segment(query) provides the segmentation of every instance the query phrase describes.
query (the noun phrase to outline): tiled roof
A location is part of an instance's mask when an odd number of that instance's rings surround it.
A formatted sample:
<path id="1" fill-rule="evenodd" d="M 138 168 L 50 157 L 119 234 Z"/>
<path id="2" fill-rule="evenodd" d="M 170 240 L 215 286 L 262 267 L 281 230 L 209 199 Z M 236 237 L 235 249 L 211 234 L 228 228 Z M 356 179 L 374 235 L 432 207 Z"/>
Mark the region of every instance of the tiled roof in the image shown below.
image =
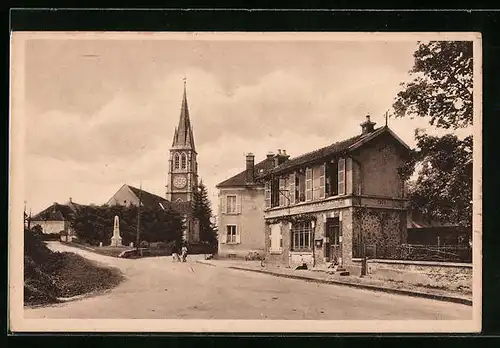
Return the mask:
<path id="1" fill-rule="evenodd" d="M 69 219 L 73 216 L 75 212 L 70 206 L 56 203 L 54 204 L 37 214 L 30 219 L 33 221 L 64 221 Z"/>
<path id="2" fill-rule="evenodd" d="M 137 188 L 129 185 L 127 185 L 130 190 L 139 198 L 141 199 L 141 202 L 143 206 L 156 209 L 161 209 L 160 203 L 162 204 L 165 209 L 167 209 L 170 203 L 168 200 L 159 196 L 143 190 Z"/>
<path id="3" fill-rule="evenodd" d="M 345 140 L 334 143 L 330 145 L 299 156 L 291 159 L 274 168 L 270 173 L 278 173 L 299 166 L 319 160 L 325 157 L 342 153 L 342 152 L 350 150 L 353 146 L 366 140 L 374 138 L 389 128 L 384 127 L 380 127 L 369 133 L 357 135 Z"/>
<path id="4" fill-rule="evenodd" d="M 246 170 L 243 171 L 228 179 L 215 186 L 217 187 L 235 187 L 246 186 Z M 254 168 L 255 176 L 257 181 L 261 177 L 267 173 L 273 168 L 274 164 L 274 158 L 266 158 L 266 159 L 256 164 Z"/>

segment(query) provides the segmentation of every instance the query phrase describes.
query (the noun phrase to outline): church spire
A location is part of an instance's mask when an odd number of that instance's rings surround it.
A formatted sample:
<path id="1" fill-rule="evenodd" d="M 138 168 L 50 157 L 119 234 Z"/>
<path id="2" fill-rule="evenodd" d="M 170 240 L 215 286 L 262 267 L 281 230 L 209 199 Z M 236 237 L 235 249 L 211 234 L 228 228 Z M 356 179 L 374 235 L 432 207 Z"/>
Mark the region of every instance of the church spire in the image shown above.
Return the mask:
<path id="1" fill-rule="evenodd" d="M 186 84 L 186 78 L 184 78 L 184 89 L 179 122 L 178 126 L 175 130 L 173 142 L 172 147 L 176 148 L 180 148 L 191 149 L 195 151 L 194 139 L 192 129 L 190 122 L 188 105 L 187 101 Z"/>

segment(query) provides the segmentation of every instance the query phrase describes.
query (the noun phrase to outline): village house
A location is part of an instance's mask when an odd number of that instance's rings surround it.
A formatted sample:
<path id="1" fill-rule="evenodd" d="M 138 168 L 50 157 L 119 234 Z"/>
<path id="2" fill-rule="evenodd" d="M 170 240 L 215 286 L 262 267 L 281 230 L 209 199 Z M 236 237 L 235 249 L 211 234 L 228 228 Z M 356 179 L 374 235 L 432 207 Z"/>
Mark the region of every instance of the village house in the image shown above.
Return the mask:
<path id="1" fill-rule="evenodd" d="M 395 252 L 395 248 L 406 241 L 407 214 L 407 199 L 405 193 L 405 181 L 398 171 L 409 154 L 409 147 L 387 126 L 376 128 L 368 115 L 361 125 L 362 129 L 361 133 L 350 138 L 285 161 L 265 175 L 265 247 L 267 260 L 293 266 L 305 264 L 310 267 L 325 265 L 338 265 L 348 269 L 357 265 L 353 260 L 369 253 L 381 256 L 387 256 Z"/>
<path id="2" fill-rule="evenodd" d="M 40 226 L 43 233 L 50 239 L 60 239 L 63 241 L 71 242 L 72 240 L 77 238 L 75 233 L 70 224 L 70 222 L 74 216 L 74 215 L 83 205 L 74 203 L 70 197 L 68 204 L 59 204 L 55 202 L 50 206 L 34 216 L 30 218 L 30 227 Z"/>
<path id="3" fill-rule="evenodd" d="M 288 156 L 280 152 L 276 155 L 269 153 L 264 160 L 256 164 L 252 153 L 246 154 L 246 167 L 243 171 L 217 185 L 219 200 L 219 209 L 217 218 L 219 235 L 218 248 L 218 256 L 223 257 L 244 257 L 251 253 L 257 253 L 264 254 L 265 245 L 264 236 L 264 211 L 265 201 L 263 175 L 276 166 L 282 163 Z"/>

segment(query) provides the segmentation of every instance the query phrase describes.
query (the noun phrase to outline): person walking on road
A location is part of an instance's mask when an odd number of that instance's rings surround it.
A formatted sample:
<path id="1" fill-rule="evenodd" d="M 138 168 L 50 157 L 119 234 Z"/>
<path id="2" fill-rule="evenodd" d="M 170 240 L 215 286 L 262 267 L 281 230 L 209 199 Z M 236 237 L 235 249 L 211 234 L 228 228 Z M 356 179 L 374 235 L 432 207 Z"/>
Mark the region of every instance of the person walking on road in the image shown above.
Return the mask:
<path id="1" fill-rule="evenodd" d="M 172 254 L 173 262 L 180 261 L 179 253 L 178 249 L 177 244 L 174 244 L 172 248 Z"/>
<path id="2" fill-rule="evenodd" d="M 186 262 L 187 254 L 188 250 L 186 245 L 184 244 L 181 249 L 181 252 L 182 262 Z"/>

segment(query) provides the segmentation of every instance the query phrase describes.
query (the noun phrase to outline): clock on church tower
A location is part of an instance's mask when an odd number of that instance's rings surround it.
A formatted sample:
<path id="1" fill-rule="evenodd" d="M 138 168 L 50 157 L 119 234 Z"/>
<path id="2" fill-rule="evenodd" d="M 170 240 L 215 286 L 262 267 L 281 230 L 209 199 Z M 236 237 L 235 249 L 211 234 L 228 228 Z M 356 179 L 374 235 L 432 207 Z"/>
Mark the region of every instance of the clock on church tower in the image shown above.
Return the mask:
<path id="1" fill-rule="evenodd" d="M 170 150 L 169 169 L 167 183 L 167 199 L 172 202 L 188 202 L 193 200 L 194 189 L 198 181 L 196 153 L 193 133 L 190 121 L 186 93 L 186 87 L 184 83 L 184 92 L 182 101 L 181 110 L 178 126 L 175 128 L 172 146 Z"/>
<path id="2" fill-rule="evenodd" d="M 173 186 L 178 189 L 180 189 L 185 188 L 187 184 L 187 180 L 186 176 L 182 175 L 175 175 L 173 179 Z"/>

